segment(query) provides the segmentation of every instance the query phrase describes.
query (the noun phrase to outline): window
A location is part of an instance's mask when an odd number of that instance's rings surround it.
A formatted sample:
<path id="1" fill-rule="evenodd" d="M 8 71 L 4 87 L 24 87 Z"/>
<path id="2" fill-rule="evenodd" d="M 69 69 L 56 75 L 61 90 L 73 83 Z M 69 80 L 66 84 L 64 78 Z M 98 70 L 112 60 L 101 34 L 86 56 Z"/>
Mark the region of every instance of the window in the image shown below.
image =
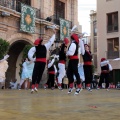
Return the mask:
<path id="1" fill-rule="evenodd" d="M 94 41 L 94 52 L 97 52 L 97 38 L 95 36 Z"/>
<path id="2" fill-rule="evenodd" d="M 111 0 L 106 0 L 106 2 L 113 1 Z"/>
<path id="3" fill-rule="evenodd" d="M 0 0 L 0 5 L 11 9 L 14 9 L 15 4 L 15 0 Z"/>
<path id="4" fill-rule="evenodd" d="M 118 12 L 114 12 L 114 13 L 107 14 L 107 32 L 117 32 L 118 30 Z"/>
<path id="5" fill-rule="evenodd" d="M 93 56 L 94 64 L 95 68 L 97 68 L 97 55 L 95 53 Z"/>
<path id="6" fill-rule="evenodd" d="M 27 5 L 31 5 L 31 0 L 16 0 L 16 10 L 19 12 L 21 12 L 21 3 L 23 3 Z"/>
<path id="7" fill-rule="evenodd" d="M 93 30 L 94 36 L 97 36 L 97 22 L 95 21 L 93 21 Z"/>
<path id="8" fill-rule="evenodd" d="M 106 48 L 108 48 L 107 55 L 108 59 L 113 59 L 119 57 L 119 38 L 110 38 L 112 39 L 108 39 L 107 42 L 108 47 Z"/>
<path id="9" fill-rule="evenodd" d="M 26 4 L 27 5 L 31 5 L 31 0 L 16 0 L 16 3 L 20 2 Z"/>
<path id="10" fill-rule="evenodd" d="M 54 0 L 54 14 L 55 20 L 53 21 L 57 24 L 59 24 L 59 18 L 63 18 L 64 20 L 65 16 L 65 3 L 62 2 L 58 0 Z"/>

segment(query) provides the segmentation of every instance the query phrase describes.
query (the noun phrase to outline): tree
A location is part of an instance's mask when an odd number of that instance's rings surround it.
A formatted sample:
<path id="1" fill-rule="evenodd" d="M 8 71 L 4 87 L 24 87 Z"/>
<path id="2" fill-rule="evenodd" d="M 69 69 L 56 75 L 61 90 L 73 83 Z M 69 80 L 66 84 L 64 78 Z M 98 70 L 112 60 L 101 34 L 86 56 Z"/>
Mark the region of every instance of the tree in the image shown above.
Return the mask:
<path id="1" fill-rule="evenodd" d="M 7 43 L 7 41 L 2 39 L 1 37 L 0 39 L 0 59 L 3 59 L 6 54 L 8 53 L 9 47 L 10 45 L 8 41 Z"/>

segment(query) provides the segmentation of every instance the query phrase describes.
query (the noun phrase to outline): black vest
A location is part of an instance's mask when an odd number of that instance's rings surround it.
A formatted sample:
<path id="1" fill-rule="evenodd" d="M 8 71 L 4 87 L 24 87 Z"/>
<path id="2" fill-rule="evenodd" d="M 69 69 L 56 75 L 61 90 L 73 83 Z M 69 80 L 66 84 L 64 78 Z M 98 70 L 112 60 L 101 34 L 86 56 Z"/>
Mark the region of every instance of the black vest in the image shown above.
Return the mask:
<path id="1" fill-rule="evenodd" d="M 65 46 L 64 42 L 61 46 L 61 48 L 59 54 L 59 61 L 63 60 L 66 61 L 66 53 L 64 51 L 65 47 L 68 47 L 66 46 Z"/>
<path id="2" fill-rule="evenodd" d="M 54 65 L 54 63 L 49 69 L 48 67 L 48 72 L 53 71 L 55 72 Z"/>
<path id="3" fill-rule="evenodd" d="M 102 70 L 109 70 L 109 65 L 107 64 L 106 66 L 102 66 L 101 69 Z"/>
<path id="4" fill-rule="evenodd" d="M 36 47 L 36 52 L 35 55 L 36 53 L 36 58 L 46 58 L 47 51 L 45 46 L 43 45 L 34 46 Z"/>
<path id="5" fill-rule="evenodd" d="M 83 61 L 86 62 L 92 62 L 92 57 L 91 52 L 88 53 L 85 49 L 85 54 L 81 56 L 83 56 Z"/>

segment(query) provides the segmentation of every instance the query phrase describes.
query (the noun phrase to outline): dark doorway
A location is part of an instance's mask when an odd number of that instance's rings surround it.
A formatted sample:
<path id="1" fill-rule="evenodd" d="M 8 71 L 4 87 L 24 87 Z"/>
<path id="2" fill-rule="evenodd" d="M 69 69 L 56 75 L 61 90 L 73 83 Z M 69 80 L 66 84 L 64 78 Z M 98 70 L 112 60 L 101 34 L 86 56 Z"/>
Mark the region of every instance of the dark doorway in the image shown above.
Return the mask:
<path id="1" fill-rule="evenodd" d="M 6 74 L 6 78 L 5 85 L 7 89 L 9 86 L 9 82 L 12 80 L 16 79 L 16 67 L 17 69 L 16 63 L 20 54 L 25 46 L 26 45 L 31 44 L 27 42 L 22 40 L 19 40 L 15 42 L 10 46 L 9 53 L 8 53 L 10 56 L 8 60 L 8 66 L 9 66 L 7 71 Z M 22 58 L 21 59 L 22 61 Z"/>

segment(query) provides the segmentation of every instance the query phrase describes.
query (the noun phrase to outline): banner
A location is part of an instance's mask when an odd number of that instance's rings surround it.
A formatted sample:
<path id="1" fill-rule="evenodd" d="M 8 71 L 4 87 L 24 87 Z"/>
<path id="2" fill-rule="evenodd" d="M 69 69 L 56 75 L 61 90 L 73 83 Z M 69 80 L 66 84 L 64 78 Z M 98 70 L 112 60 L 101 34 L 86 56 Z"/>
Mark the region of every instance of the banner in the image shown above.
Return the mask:
<path id="1" fill-rule="evenodd" d="M 35 9 L 27 5 L 21 3 L 21 17 L 20 30 L 26 32 L 31 33 L 35 33 L 35 23 L 36 13 Z"/>
<path id="2" fill-rule="evenodd" d="M 61 19 L 60 17 L 60 40 L 63 40 L 65 37 L 69 38 L 69 28 L 70 22 L 64 19 Z"/>

